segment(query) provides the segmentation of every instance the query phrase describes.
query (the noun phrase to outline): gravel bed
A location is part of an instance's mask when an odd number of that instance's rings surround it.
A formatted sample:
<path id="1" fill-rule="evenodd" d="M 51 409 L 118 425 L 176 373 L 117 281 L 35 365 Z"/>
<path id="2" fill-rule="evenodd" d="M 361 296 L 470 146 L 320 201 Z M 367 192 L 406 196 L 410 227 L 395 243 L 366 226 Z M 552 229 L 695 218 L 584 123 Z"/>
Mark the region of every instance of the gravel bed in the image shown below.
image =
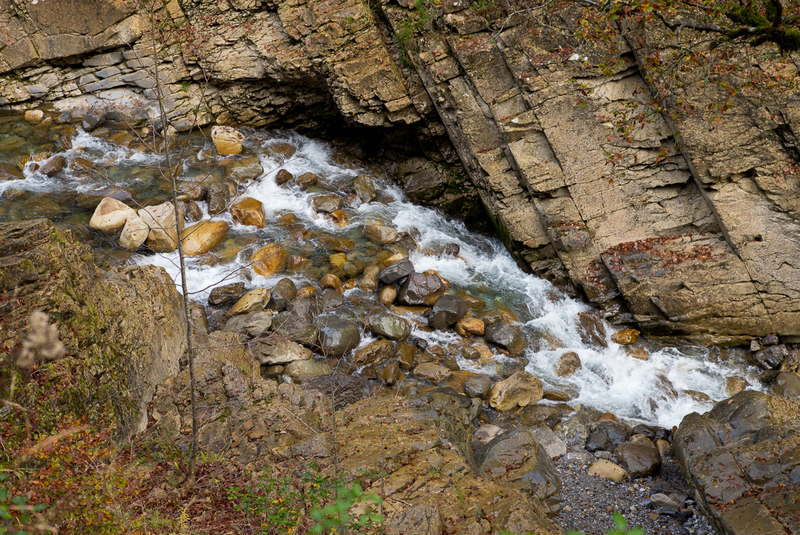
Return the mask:
<path id="1" fill-rule="evenodd" d="M 582 531 L 587 535 L 604 535 L 609 528 L 615 527 L 612 516 L 613 511 L 621 513 L 628 520 L 628 529 L 643 528 L 651 535 L 714 535 L 714 530 L 691 499 L 687 500 L 683 508 L 678 511 L 656 506 L 650 498 L 654 494 L 672 490 L 689 492 L 675 459 L 670 457 L 664 458 L 660 475 L 634 480 L 627 480 L 617 484 L 610 480 L 587 475 L 588 466 L 577 460 L 566 460 L 565 456 L 554 463 L 562 480 L 562 511 L 552 520 L 566 530 Z"/>

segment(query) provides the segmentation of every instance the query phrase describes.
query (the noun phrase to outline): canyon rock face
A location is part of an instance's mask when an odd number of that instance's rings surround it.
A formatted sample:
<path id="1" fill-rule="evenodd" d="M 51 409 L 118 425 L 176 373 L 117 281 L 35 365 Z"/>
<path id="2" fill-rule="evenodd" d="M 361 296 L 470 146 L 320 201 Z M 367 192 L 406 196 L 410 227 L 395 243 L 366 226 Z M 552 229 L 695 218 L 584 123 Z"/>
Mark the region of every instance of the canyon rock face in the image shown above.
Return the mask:
<path id="1" fill-rule="evenodd" d="M 795 169 L 800 121 L 800 96 L 795 88 L 756 92 L 737 81 L 736 59 L 718 59 L 721 83 L 709 85 L 704 69 L 686 69 L 679 84 L 668 82 L 649 60 L 659 46 L 677 37 L 662 26 L 650 25 L 611 36 L 603 43 L 574 38 L 582 7 L 575 5 L 550 18 L 548 27 L 537 26 L 533 16 L 498 17 L 460 1 L 449 0 L 437 5 L 396 0 L 367 3 L 351 0 L 196 0 L 171 0 L 155 17 L 161 22 L 158 55 L 152 55 L 147 13 L 136 12 L 132 2 L 99 0 L 101 16 L 80 18 L 80 2 L 59 2 L 78 6 L 61 16 L 40 4 L 0 8 L 0 106 L 22 110 L 49 103 L 75 112 L 115 104 L 105 119 L 126 119 L 140 125 L 156 115 L 155 63 L 166 94 L 164 102 L 170 123 L 180 132 L 196 124 L 319 129 L 338 120 L 386 141 L 383 154 L 390 158 L 392 144 L 417 148 L 418 157 L 402 159 L 394 174 L 413 200 L 434 204 L 459 215 L 475 215 L 479 199 L 504 242 L 521 265 L 563 288 L 580 290 L 614 323 L 636 322 L 648 335 L 680 336 L 698 342 L 735 345 L 769 333 L 800 341 L 799 184 Z M 798 76 L 791 59 L 757 57 L 750 67 L 777 81 Z"/>
<path id="2" fill-rule="evenodd" d="M 0 360 L 6 368 L 26 335 L 29 318 L 34 311 L 44 311 L 58 331 L 59 338 L 66 351 L 65 357 L 52 364 L 39 366 L 34 374 L 39 380 L 27 380 L 19 387 L 21 400 L 42 399 L 36 410 L 75 419 L 88 417 L 93 422 L 114 426 L 118 439 L 124 439 L 145 429 L 147 406 L 157 385 L 168 377 L 177 374 L 186 346 L 186 337 L 182 299 L 172 280 L 163 268 L 152 266 L 121 266 L 103 272 L 95 265 L 90 247 L 76 242 L 48 221 L 40 220 L 0 224 L 0 317 L 3 327 L 0 331 Z"/>

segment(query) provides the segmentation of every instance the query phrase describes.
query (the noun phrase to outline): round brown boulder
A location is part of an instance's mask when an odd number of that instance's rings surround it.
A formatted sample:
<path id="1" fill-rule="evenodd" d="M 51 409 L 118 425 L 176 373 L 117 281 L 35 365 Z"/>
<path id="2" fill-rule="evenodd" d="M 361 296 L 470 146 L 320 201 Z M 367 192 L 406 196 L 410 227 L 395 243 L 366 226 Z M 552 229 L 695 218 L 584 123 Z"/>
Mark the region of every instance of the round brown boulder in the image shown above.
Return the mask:
<path id="1" fill-rule="evenodd" d="M 231 206 L 231 214 L 234 220 L 244 225 L 254 226 L 260 228 L 264 228 L 266 222 L 262 203 L 256 199 L 248 197 L 240 200 Z"/>

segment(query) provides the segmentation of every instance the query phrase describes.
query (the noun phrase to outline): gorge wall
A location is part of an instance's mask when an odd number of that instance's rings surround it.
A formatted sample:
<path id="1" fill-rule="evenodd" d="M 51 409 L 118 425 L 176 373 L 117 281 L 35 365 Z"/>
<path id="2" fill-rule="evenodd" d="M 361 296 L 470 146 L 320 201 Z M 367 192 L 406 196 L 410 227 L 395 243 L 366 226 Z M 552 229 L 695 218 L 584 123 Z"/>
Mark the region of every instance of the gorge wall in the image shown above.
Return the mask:
<path id="1" fill-rule="evenodd" d="M 570 6 L 541 26 L 538 11 L 503 14 L 459 0 L 441 2 L 332 0 L 171 0 L 156 14 L 143 13 L 135 0 L 55 1 L 6 0 L 0 8 L 0 107 L 21 110 L 49 104 L 67 108 L 111 106 L 110 116 L 142 123 L 155 114 L 155 71 L 167 92 L 165 102 L 170 122 L 178 131 L 209 123 L 321 130 L 334 119 L 370 132 L 399 132 L 405 143 L 420 147 L 425 157 L 402 161 L 398 179 L 414 199 L 460 210 L 478 195 L 507 246 L 524 267 L 560 285 L 577 287 L 615 323 L 635 321 L 650 335 L 678 336 L 702 343 L 737 344 L 773 332 L 791 342 L 800 341 L 800 185 L 797 174 L 800 97 L 796 57 L 754 55 L 745 68 L 784 85 L 748 88 L 738 78 L 739 56 L 715 65 L 716 84 L 709 84 L 709 65 L 679 66 L 680 83 L 669 82 L 650 60 L 658 45 L 676 37 L 663 27 L 649 24 L 626 31 L 609 27 L 604 40 L 576 38 L 582 7 Z"/>

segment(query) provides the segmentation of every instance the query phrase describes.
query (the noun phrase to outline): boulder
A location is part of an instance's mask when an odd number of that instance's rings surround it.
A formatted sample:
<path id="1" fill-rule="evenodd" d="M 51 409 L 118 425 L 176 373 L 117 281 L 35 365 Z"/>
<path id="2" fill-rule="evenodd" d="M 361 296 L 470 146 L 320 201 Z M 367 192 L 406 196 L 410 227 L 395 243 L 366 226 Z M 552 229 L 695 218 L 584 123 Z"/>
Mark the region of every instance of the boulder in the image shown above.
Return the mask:
<path id="1" fill-rule="evenodd" d="M 26 110 L 24 114 L 24 120 L 29 123 L 34 124 L 38 124 L 43 120 L 44 116 L 44 112 L 41 110 Z"/>
<path id="2" fill-rule="evenodd" d="M 319 335 L 319 344 L 323 355 L 327 357 L 340 357 L 349 351 L 356 348 L 359 344 L 361 339 L 357 325 L 350 321 L 334 317 L 327 317 L 318 321 Z"/>
<path id="3" fill-rule="evenodd" d="M 607 460 L 601 460 L 591 465 L 587 471 L 588 475 L 612 480 L 616 483 L 620 483 L 629 477 L 623 468 Z"/>
<path id="4" fill-rule="evenodd" d="M 253 226 L 260 228 L 264 228 L 266 223 L 264 211 L 262 203 L 256 199 L 247 197 L 238 201 L 231 206 L 231 214 L 234 220 L 244 225 Z"/>
<path id="5" fill-rule="evenodd" d="M 255 338 L 265 333 L 271 328 L 272 322 L 272 315 L 263 311 L 257 311 L 242 315 L 237 315 L 228 320 L 222 330 L 228 332 L 235 332 L 245 336 L 249 339 Z"/>
<path id="6" fill-rule="evenodd" d="M 342 283 L 338 276 L 332 273 L 328 273 L 319 280 L 319 284 L 321 288 L 329 288 L 334 290 L 340 294 L 344 292 L 344 288 Z"/>
<path id="7" fill-rule="evenodd" d="M 414 267 L 410 260 L 406 258 L 398 261 L 381 271 L 378 278 L 384 284 L 393 284 L 400 281 L 414 272 Z"/>
<path id="8" fill-rule="evenodd" d="M 264 170 L 258 157 L 248 157 L 231 163 L 227 167 L 230 179 L 242 188 L 246 187 L 252 182 L 263 174 Z"/>
<path id="9" fill-rule="evenodd" d="M 654 444 L 647 439 L 644 440 L 650 443 L 632 441 L 624 442 L 615 448 L 614 454 L 620 465 L 624 468 L 631 478 L 636 479 L 654 475 L 659 472 L 661 465 L 660 453 Z"/>
<path id="10" fill-rule="evenodd" d="M 149 248 L 156 252 L 169 252 L 174 251 L 177 247 L 177 220 L 174 208 L 171 202 L 166 202 L 156 206 L 147 207 L 139 210 L 138 215 L 142 220 L 150 229 L 147 239 L 145 243 Z"/>
<path id="11" fill-rule="evenodd" d="M 386 313 L 377 313 L 368 317 L 367 322 L 367 329 L 376 334 L 395 341 L 402 341 L 407 339 L 411 331 L 411 325 L 409 321 L 399 316 Z"/>
<path id="12" fill-rule="evenodd" d="M 785 345 L 774 345 L 758 351 L 749 357 L 749 361 L 763 370 L 775 370 L 780 368 L 781 364 L 788 354 Z"/>
<path id="13" fill-rule="evenodd" d="M 694 493 L 694 497 L 718 532 L 733 535 L 757 533 L 800 533 L 800 519 L 796 506 L 800 501 L 800 438 L 800 400 L 781 397 L 774 397 L 757 391 L 745 390 L 726 400 L 717 403 L 710 412 L 704 414 L 692 413 L 684 418 L 674 436 L 673 451 L 687 480 Z"/>
<path id="14" fill-rule="evenodd" d="M 540 380 L 524 370 L 520 370 L 506 379 L 495 384 L 492 389 L 489 398 L 489 404 L 496 410 L 503 412 L 511 410 L 517 407 L 523 407 L 537 403 L 543 396 L 542 384 Z"/>
<path id="15" fill-rule="evenodd" d="M 223 213 L 227 211 L 231 200 L 231 193 L 227 184 L 218 182 L 210 185 L 205 190 L 204 196 L 207 203 L 208 212 L 212 217 Z"/>
<path id="16" fill-rule="evenodd" d="M 368 266 L 364 269 L 359 286 L 361 290 L 366 293 L 370 293 L 376 291 L 378 287 L 378 279 L 380 271 L 379 266 L 371 265 L 373 266 Z"/>
<path id="17" fill-rule="evenodd" d="M 293 301 L 297 294 L 297 289 L 295 284 L 290 278 L 283 278 L 274 285 L 271 291 L 271 298 L 267 306 L 268 309 L 279 312 L 286 309 L 287 305 Z"/>
<path id="18" fill-rule="evenodd" d="M 244 281 L 230 284 L 213 288 L 210 292 L 208 300 L 209 305 L 218 307 L 233 303 L 239 300 L 245 294 L 245 288 Z"/>
<path id="19" fill-rule="evenodd" d="M 597 312 L 593 311 L 585 311 L 578 314 L 578 332 L 584 344 L 593 346 L 599 348 L 607 348 L 606 333 L 603 322 Z"/>
<path id="20" fill-rule="evenodd" d="M 485 327 L 484 335 L 486 340 L 507 350 L 511 356 L 521 356 L 525 350 L 525 340 L 521 330 L 517 327 L 503 322 L 497 322 Z"/>
<path id="21" fill-rule="evenodd" d="M 316 196 L 312 201 L 312 206 L 315 212 L 331 213 L 341 209 L 343 204 L 343 200 L 340 196 L 333 195 Z"/>
<path id="22" fill-rule="evenodd" d="M 567 453 L 567 447 L 565 442 L 559 437 L 548 427 L 543 426 L 530 429 L 529 431 L 531 435 L 545 450 L 552 459 L 560 457 Z"/>
<path id="23" fill-rule="evenodd" d="M 223 221 L 219 221 L 205 220 L 184 229 L 181 234 L 183 251 L 186 256 L 192 257 L 207 253 L 217 247 L 227 237 L 229 226 L 227 222 Z"/>
<path id="24" fill-rule="evenodd" d="M 272 243 L 260 248 L 251 255 L 250 260 L 252 269 L 258 274 L 267 277 L 284 271 L 286 267 L 288 258 L 288 253 L 285 248 L 278 244 Z"/>
<path id="25" fill-rule="evenodd" d="M 431 382 L 437 384 L 448 379 L 452 376 L 452 371 L 445 367 L 431 362 L 428 362 L 417 365 L 413 370 L 414 376 Z"/>
<path id="26" fill-rule="evenodd" d="M 355 190 L 357 196 L 361 202 L 367 203 L 376 199 L 376 190 L 373 181 L 368 177 L 360 173 L 353 181 L 353 187 Z"/>
<path id="27" fill-rule="evenodd" d="M 557 376 L 562 377 L 572 374 L 583 367 L 579 356 L 576 352 L 566 352 L 560 356 L 554 371 Z"/>
<path id="28" fill-rule="evenodd" d="M 305 189 L 318 183 L 318 177 L 314 173 L 308 172 L 297 177 L 296 183 L 300 188 Z"/>
<path id="29" fill-rule="evenodd" d="M 100 126 L 105 122 L 106 116 L 105 110 L 100 109 L 94 110 L 94 109 L 88 111 L 83 118 L 81 122 L 81 126 L 86 132 L 90 132 L 96 129 Z"/>
<path id="30" fill-rule="evenodd" d="M 135 213 L 128 217 L 123 228 L 119 241 L 121 246 L 130 251 L 135 251 L 144 244 L 150 232 L 150 227 Z"/>
<path id="31" fill-rule="evenodd" d="M 461 318 L 456 324 L 454 329 L 460 336 L 483 336 L 485 333 L 485 325 L 483 321 L 477 318 Z"/>
<path id="32" fill-rule="evenodd" d="M 464 390 L 465 395 L 472 398 L 476 398 L 487 399 L 490 393 L 492 385 L 491 377 L 481 374 L 470 377 L 465 381 Z"/>
<path id="33" fill-rule="evenodd" d="M 249 343 L 248 347 L 255 359 L 262 365 L 267 365 L 284 364 L 300 360 L 308 360 L 312 358 L 312 354 L 311 350 L 287 339 L 277 336 L 267 336 L 269 337 L 259 338 Z"/>
<path id="34" fill-rule="evenodd" d="M 297 313 L 288 311 L 277 314 L 273 321 L 273 330 L 275 334 L 309 347 L 314 347 L 317 343 L 319 336 L 319 328 L 313 323 L 314 317 L 299 311 Z"/>
<path id="35" fill-rule="evenodd" d="M 397 289 L 393 286 L 386 286 L 381 290 L 379 298 L 382 304 L 387 307 L 391 306 L 395 302 L 397 295 Z"/>
<path id="36" fill-rule="evenodd" d="M 622 345 L 629 345 L 634 343 L 638 340 L 639 336 L 639 331 L 632 329 L 626 329 L 612 333 L 611 338 L 615 343 Z"/>
<path id="37" fill-rule="evenodd" d="M 277 185 L 282 185 L 292 180 L 293 180 L 294 176 L 288 171 L 284 169 L 280 169 L 277 173 L 275 179 Z"/>
<path id="38" fill-rule="evenodd" d="M 354 363 L 360 366 L 369 365 L 380 364 L 390 359 L 394 351 L 393 344 L 387 340 L 378 340 L 368 344 L 356 352 L 353 358 Z"/>
<path id="39" fill-rule="evenodd" d="M 329 375 L 332 371 L 328 364 L 323 361 L 312 359 L 306 359 L 302 360 L 295 360 L 286 365 L 284 369 L 284 376 L 288 377 L 297 382 L 306 382 L 317 377 Z"/>
<path id="40" fill-rule="evenodd" d="M 371 241 L 380 244 L 387 244 L 394 243 L 397 239 L 397 230 L 393 227 L 385 225 L 370 225 L 365 227 L 364 228 L 364 235 Z"/>
<path id="41" fill-rule="evenodd" d="M 211 137 L 217 153 L 221 155 L 236 155 L 242 153 L 242 143 L 244 139 L 244 134 L 233 128 L 228 126 L 213 126 L 211 133 Z"/>
<path id="42" fill-rule="evenodd" d="M 265 310 L 264 309 L 270 298 L 270 290 L 266 288 L 256 288 L 243 295 L 233 306 L 229 311 L 230 315 L 248 314 L 252 312 Z"/>
<path id="43" fill-rule="evenodd" d="M 790 398 L 800 399 L 800 375 L 794 372 L 779 372 L 771 382 L 770 385 L 773 395 Z"/>
<path id="44" fill-rule="evenodd" d="M 467 306 L 462 298 L 452 295 L 444 295 L 436 301 L 428 318 L 428 325 L 433 328 L 442 330 L 447 329 L 456 323 L 464 317 L 467 311 Z"/>
<path id="45" fill-rule="evenodd" d="M 344 296 L 337 290 L 330 288 L 325 288 L 318 298 L 318 305 L 321 311 L 328 311 L 342 307 L 345 303 Z"/>
<path id="46" fill-rule="evenodd" d="M 412 306 L 424 305 L 427 306 L 433 306 L 438 299 L 444 295 L 446 288 L 442 281 L 436 274 L 411 273 L 408 277 L 398 293 L 398 301 L 402 304 Z"/>
<path id="47" fill-rule="evenodd" d="M 479 465 L 478 472 L 486 478 L 502 484 L 519 482 L 526 491 L 537 497 L 546 508 L 548 516 L 555 516 L 561 509 L 559 493 L 562 483 L 548 453 L 533 437 L 527 429 L 521 428 L 497 437 L 488 444 L 485 456 L 477 456 L 476 461 Z"/>
<path id="48" fill-rule="evenodd" d="M 129 217 L 137 215 L 135 210 L 121 202 L 110 197 L 105 197 L 97 206 L 90 220 L 89 225 L 91 229 L 103 232 L 112 232 L 123 227 L 126 223 Z"/>
<path id="49" fill-rule="evenodd" d="M 349 224 L 349 220 L 347 215 L 344 210 L 338 210 L 328 214 L 328 219 L 332 221 L 340 228 L 345 228 Z"/>
<path id="50" fill-rule="evenodd" d="M 66 165 L 66 158 L 62 155 L 56 155 L 43 164 L 39 170 L 39 172 L 45 175 L 49 176 L 53 176 L 63 170 Z"/>

